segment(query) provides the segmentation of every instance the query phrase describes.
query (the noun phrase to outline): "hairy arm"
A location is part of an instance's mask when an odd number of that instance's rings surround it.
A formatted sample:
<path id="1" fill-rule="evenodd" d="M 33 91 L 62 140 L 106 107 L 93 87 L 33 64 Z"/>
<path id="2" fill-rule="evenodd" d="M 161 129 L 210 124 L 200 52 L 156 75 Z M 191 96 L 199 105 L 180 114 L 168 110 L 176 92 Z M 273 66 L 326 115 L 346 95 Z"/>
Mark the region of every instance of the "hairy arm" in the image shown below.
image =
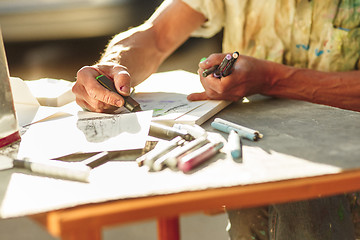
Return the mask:
<path id="1" fill-rule="evenodd" d="M 131 85 L 137 85 L 151 74 L 155 72 L 161 63 L 176 49 L 187 40 L 191 33 L 205 22 L 204 16 L 191 8 L 180 0 L 173 0 L 171 1 L 165 1 L 150 18 L 142 25 L 120 34 L 115 37 L 109 44 L 104 54 L 99 63 L 114 62 L 121 65 L 126 66 L 131 78 Z"/>
<path id="2" fill-rule="evenodd" d="M 195 93 L 188 96 L 188 100 L 217 99 L 221 99 L 233 101 L 237 101 L 243 97 L 255 94 L 262 94 L 277 97 L 301 100 L 316 103 L 337 107 L 350 110 L 360 111 L 360 71 L 334 72 L 325 72 L 309 69 L 297 68 L 276 63 L 247 56 L 240 56 L 233 68 L 232 74 L 226 77 L 220 79 L 210 76 L 205 78 L 201 76 L 203 70 L 220 63 L 225 54 L 211 54 L 207 60 L 199 64 L 199 68 L 200 78 L 205 90 L 203 93 Z"/>
<path id="3" fill-rule="evenodd" d="M 264 94 L 279 97 L 303 100 L 315 103 L 323 104 L 351 110 L 360 111 L 360 71 L 336 72 L 325 72 L 308 69 L 302 69 L 275 65 L 272 70 L 273 77 L 271 78 L 270 85 L 264 90 Z"/>
<path id="4" fill-rule="evenodd" d="M 77 72 L 77 81 L 73 89 L 76 96 L 76 100 L 79 105 L 91 111 L 102 112 L 113 109 L 113 106 L 119 107 L 123 105 L 124 101 L 122 97 L 103 88 L 94 78 L 102 71 L 114 80 L 115 87 L 119 93 L 125 96 L 129 95 L 130 91 L 130 87 L 136 86 L 157 70 L 160 64 L 175 50 L 188 39 L 191 33 L 205 22 L 206 18 L 200 13 L 196 11 L 180 0 L 166 0 L 144 24 L 117 35 L 110 41 L 103 55 L 97 64 L 91 67 L 84 67 Z"/>

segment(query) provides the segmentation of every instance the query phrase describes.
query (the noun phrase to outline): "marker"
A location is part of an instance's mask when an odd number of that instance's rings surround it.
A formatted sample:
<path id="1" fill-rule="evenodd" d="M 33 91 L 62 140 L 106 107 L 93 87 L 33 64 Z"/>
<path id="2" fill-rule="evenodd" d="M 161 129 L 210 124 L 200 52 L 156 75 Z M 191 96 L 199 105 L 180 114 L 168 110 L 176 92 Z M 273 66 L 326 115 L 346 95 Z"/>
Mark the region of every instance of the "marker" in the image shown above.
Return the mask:
<path id="1" fill-rule="evenodd" d="M 250 140 L 252 141 L 256 141 L 257 139 L 255 134 L 250 132 L 245 131 L 242 129 L 238 129 L 227 125 L 219 122 L 215 122 L 215 121 L 211 123 L 211 125 L 212 127 L 218 130 L 226 133 L 230 133 L 231 130 L 235 130 L 240 136 Z"/>
<path id="2" fill-rule="evenodd" d="M 228 76 L 231 72 L 233 66 L 239 56 L 239 53 L 238 52 L 234 52 L 231 57 L 231 58 L 228 63 L 225 67 L 221 69 L 222 76 L 224 77 Z"/>
<path id="3" fill-rule="evenodd" d="M 203 136 L 207 136 L 207 134 L 206 130 L 201 127 L 200 126 L 195 124 L 196 125 L 183 124 L 177 123 L 173 125 L 173 128 L 181 130 L 185 130 L 186 131 L 190 134 L 195 138 L 197 138 Z"/>
<path id="4" fill-rule="evenodd" d="M 146 153 L 136 159 L 136 161 L 139 167 L 143 166 L 146 159 L 149 154 L 150 156 L 150 151 Z"/>
<path id="5" fill-rule="evenodd" d="M 226 55 L 217 69 L 214 73 L 214 77 L 221 78 L 222 76 L 222 74 L 227 65 L 229 64 L 232 57 L 232 55 L 230 54 L 226 54 Z"/>
<path id="6" fill-rule="evenodd" d="M 218 142 L 216 143 L 209 143 L 190 153 L 179 159 L 178 167 L 181 170 L 185 173 L 191 170 L 195 167 L 209 159 L 213 156 L 218 153 L 218 151 L 224 146 L 223 142 Z"/>
<path id="7" fill-rule="evenodd" d="M 169 151 L 173 149 L 179 145 L 181 145 L 184 143 L 184 139 L 182 137 L 178 136 L 167 143 L 155 148 L 146 154 L 143 164 L 147 166 L 151 169 L 152 169 L 152 166 L 155 160 L 165 154 Z"/>
<path id="8" fill-rule="evenodd" d="M 124 101 L 124 107 L 130 111 L 131 112 L 135 112 L 140 111 L 142 110 L 139 103 L 129 96 L 122 96 L 116 89 L 113 81 L 108 77 L 102 74 L 102 75 L 97 76 L 96 79 L 102 86 L 111 91 L 117 93 L 123 97 Z"/>
<path id="9" fill-rule="evenodd" d="M 231 155 L 234 160 L 237 160 L 242 158 L 242 144 L 241 137 L 237 134 L 235 130 L 231 130 L 228 137 L 228 145 Z"/>
<path id="10" fill-rule="evenodd" d="M 206 69 L 204 70 L 202 74 L 203 77 L 206 77 L 211 74 L 215 72 L 219 66 L 220 65 L 215 65 L 211 67 L 212 68 Z"/>
<path id="11" fill-rule="evenodd" d="M 29 170 L 34 173 L 40 174 L 45 176 L 76 181 L 84 182 L 88 182 L 88 180 L 91 169 L 90 167 L 84 164 L 77 162 L 65 162 L 54 160 L 50 160 L 34 161 L 27 159 L 12 159 L 5 156 L 1 156 L 1 158 L 7 158 L 12 161 L 11 163 L 13 167 L 24 168 Z"/>
<path id="12" fill-rule="evenodd" d="M 219 118 L 215 118 L 214 121 L 215 122 L 221 123 L 234 128 L 245 131 L 251 133 L 255 135 L 255 140 L 257 140 L 263 138 L 263 136 L 259 131 L 248 128 L 223 119 Z"/>
<path id="13" fill-rule="evenodd" d="M 136 160 L 137 163 L 139 167 L 143 166 L 144 162 L 146 158 L 152 149 L 153 150 L 155 148 L 158 142 L 159 141 L 146 141 L 145 147 L 144 147 L 142 151 L 143 153 L 143 155 L 139 156 Z"/>
<path id="14" fill-rule="evenodd" d="M 190 141 L 194 139 L 194 137 L 185 130 L 183 129 L 179 129 L 154 122 L 151 122 L 150 127 L 149 135 L 155 137 L 166 139 L 172 139 L 178 136 L 180 136 L 184 139 L 188 141 Z"/>
<path id="15" fill-rule="evenodd" d="M 231 70 L 234 64 L 239 56 L 239 53 L 237 52 L 232 53 L 234 54 L 226 54 L 220 65 L 215 65 L 208 69 L 204 70 L 202 74 L 204 76 L 202 77 L 207 77 L 209 75 L 213 73 L 213 76 L 219 78 L 228 76 L 231 72 Z"/>
<path id="16" fill-rule="evenodd" d="M 190 142 L 185 142 L 184 145 L 180 146 L 177 147 L 164 155 L 156 160 L 155 161 L 153 165 L 153 170 L 158 171 L 159 171 L 166 165 L 171 168 L 174 169 L 176 168 L 178 162 L 177 158 L 183 154 L 192 150 L 199 146 L 201 146 L 206 143 L 208 142 L 207 137 L 206 136 L 202 136 Z"/>

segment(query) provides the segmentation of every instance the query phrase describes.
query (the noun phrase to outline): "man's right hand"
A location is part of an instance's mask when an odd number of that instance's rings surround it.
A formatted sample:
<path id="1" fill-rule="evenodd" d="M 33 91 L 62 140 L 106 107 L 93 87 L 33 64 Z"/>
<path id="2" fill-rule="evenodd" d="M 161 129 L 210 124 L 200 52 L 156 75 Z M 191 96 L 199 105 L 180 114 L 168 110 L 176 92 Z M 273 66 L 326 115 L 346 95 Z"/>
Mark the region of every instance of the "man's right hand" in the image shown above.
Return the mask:
<path id="1" fill-rule="evenodd" d="M 110 63 L 108 64 L 100 64 L 82 67 L 77 73 L 77 79 L 75 84 L 72 89 L 73 92 L 76 96 L 76 101 L 78 105 L 84 109 L 95 112 L 112 112 L 124 105 L 124 100 L 121 95 L 125 96 L 129 96 L 130 93 L 131 79 L 126 67 L 119 65 Z M 103 87 L 96 79 L 96 77 L 102 74 L 109 76 L 114 82 L 115 87 L 119 94 L 111 91 Z"/>

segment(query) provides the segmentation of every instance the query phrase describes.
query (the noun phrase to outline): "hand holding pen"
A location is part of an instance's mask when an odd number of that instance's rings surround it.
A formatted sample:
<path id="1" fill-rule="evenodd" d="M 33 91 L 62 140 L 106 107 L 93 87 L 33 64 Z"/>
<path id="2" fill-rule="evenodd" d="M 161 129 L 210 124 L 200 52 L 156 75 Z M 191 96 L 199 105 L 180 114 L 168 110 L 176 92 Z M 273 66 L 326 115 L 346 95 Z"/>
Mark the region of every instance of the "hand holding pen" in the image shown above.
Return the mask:
<path id="1" fill-rule="evenodd" d="M 203 60 L 199 63 L 199 68 L 198 73 L 199 73 L 201 82 L 206 92 L 198 93 L 193 93 L 188 96 L 188 100 L 192 101 L 213 99 L 214 100 L 221 100 L 236 101 L 242 98 L 244 96 L 239 96 L 237 90 L 233 87 L 237 85 L 239 70 L 238 72 L 238 68 L 240 56 L 238 52 L 223 54 L 212 54 L 207 58 Z"/>
<path id="2" fill-rule="evenodd" d="M 76 96 L 76 101 L 79 106 L 90 111 L 99 112 L 109 112 L 113 111 L 119 107 L 126 106 L 127 101 L 123 98 L 130 94 L 130 76 L 125 67 L 118 65 L 111 64 L 107 65 L 101 64 L 103 65 L 87 66 L 80 69 L 77 74 L 77 79 L 73 89 L 73 91 Z M 110 79 L 116 92 L 108 89 L 99 83 L 99 75 L 108 76 L 113 76 L 114 80 Z"/>
<path id="3" fill-rule="evenodd" d="M 221 65 L 215 65 L 210 68 L 206 69 L 202 72 L 202 76 L 205 77 L 206 77 L 211 74 L 213 74 L 213 76 L 219 78 L 228 76 L 231 73 L 232 69 L 233 66 L 239 56 L 239 53 L 237 52 L 232 53 L 234 54 L 226 54 L 221 63 L 219 64 Z"/>

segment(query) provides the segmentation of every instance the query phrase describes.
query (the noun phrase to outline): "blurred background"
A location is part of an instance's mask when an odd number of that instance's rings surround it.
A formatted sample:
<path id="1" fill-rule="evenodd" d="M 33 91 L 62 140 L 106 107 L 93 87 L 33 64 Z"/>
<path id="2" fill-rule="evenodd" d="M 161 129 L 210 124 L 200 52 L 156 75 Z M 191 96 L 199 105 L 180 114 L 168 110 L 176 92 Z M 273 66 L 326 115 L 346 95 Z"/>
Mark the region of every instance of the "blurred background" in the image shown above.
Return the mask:
<path id="1" fill-rule="evenodd" d="M 59 78 L 69 80 L 74 80 L 77 70 L 86 65 L 90 65 L 98 60 L 104 48 L 113 35 L 138 25 L 148 19 L 157 7 L 161 4 L 162 0 L 30 0 L 0 0 L 0 24 L 5 44 L 11 76 L 19 77 L 25 80 L 31 80 L 46 77 Z M 211 53 L 221 51 L 221 34 L 209 39 L 191 38 L 171 57 L 162 65 L 159 71 L 181 69 L 193 72 L 197 72 L 197 64 L 202 57 L 207 56 Z"/>
<path id="2" fill-rule="evenodd" d="M 0 0 L 0 23 L 11 76 L 19 77 L 25 80 L 32 80 L 45 77 L 74 81 L 77 72 L 82 66 L 94 64 L 99 58 L 104 48 L 113 35 L 138 25 L 148 19 L 157 7 L 161 4 L 162 0 L 24 0 Z M 196 73 L 199 60 L 214 52 L 221 52 L 221 33 L 210 39 L 191 38 L 170 57 L 165 62 L 157 71 L 166 71 L 180 69 Z M 183 240 L 212 239 L 227 239 L 225 214 L 219 214 L 211 216 L 200 213 L 183 216 L 181 220 L 181 234 Z M 55 239 L 28 217 L 0 220 L 0 239 L 9 240 L 50 240 Z M 104 230 L 104 240 L 110 240 L 116 239 L 149 240 L 156 239 L 156 220 L 150 220 L 143 222 L 118 226 Z"/>

